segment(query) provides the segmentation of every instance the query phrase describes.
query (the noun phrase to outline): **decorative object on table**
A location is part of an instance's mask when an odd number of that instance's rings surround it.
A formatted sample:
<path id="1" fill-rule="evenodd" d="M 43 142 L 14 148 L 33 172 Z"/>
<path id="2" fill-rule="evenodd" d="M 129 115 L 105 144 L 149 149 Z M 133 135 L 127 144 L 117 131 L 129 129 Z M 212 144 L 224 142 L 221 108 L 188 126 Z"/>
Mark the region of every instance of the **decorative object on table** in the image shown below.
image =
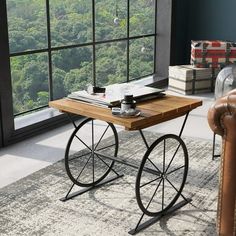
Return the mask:
<path id="1" fill-rule="evenodd" d="M 205 40 L 197 41 L 192 40 L 191 43 L 191 63 L 189 63 L 195 66 L 193 67 L 204 68 L 222 68 L 227 65 L 234 63 L 236 63 L 236 44 L 235 42 L 223 41 L 215 40 L 217 41 L 209 41 Z"/>
<path id="2" fill-rule="evenodd" d="M 185 95 L 201 93 L 206 92 L 213 92 L 214 90 L 215 79 L 218 74 L 220 70 L 219 68 L 195 68 L 191 65 L 179 65 L 177 66 L 169 66 L 169 90 L 171 90 Z"/>
<path id="3" fill-rule="evenodd" d="M 122 112 L 120 107 L 112 107 L 112 115 L 122 118 L 132 118 L 137 117 L 141 115 L 141 111 L 137 109 L 130 109 L 125 112 Z"/>
<path id="4" fill-rule="evenodd" d="M 90 84 L 87 85 L 87 90 L 88 94 L 92 94 L 90 95 L 100 93 L 105 94 L 106 90 L 106 89 L 107 88 L 94 86 Z"/>
<path id="5" fill-rule="evenodd" d="M 140 111 L 138 110 L 136 110 L 136 102 L 132 94 L 128 94 L 130 95 L 125 95 L 123 100 L 121 102 L 121 106 L 120 108 L 116 107 L 113 107 L 112 110 L 112 115 L 115 115 L 121 117 L 135 117 L 140 115 Z"/>
<path id="6" fill-rule="evenodd" d="M 119 107 L 112 107 L 112 115 L 120 115 L 121 113 L 121 108 Z"/>
<path id="7" fill-rule="evenodd" d="M 124 99 L 121 102 L 121 111 L 125 113 L 126 112 L 132 109 L 135 110 L 136 106 L 136 102 L 133 98 L 133 95 L 131 94 L 127 95 L 124 95 Z"/>
<path id="8" fill-rule="evenodd" d="M 124 99 L 121 102 L 121 108 L 115 107 L 112 108 L 112 113 L 113 115 L 125 118 L 130 118 L 139 116 L 141 112 L 139 112 L 141 111 L 136 109 L 136 102 L 133 98 L 133 95 L 124 95 Z"/>

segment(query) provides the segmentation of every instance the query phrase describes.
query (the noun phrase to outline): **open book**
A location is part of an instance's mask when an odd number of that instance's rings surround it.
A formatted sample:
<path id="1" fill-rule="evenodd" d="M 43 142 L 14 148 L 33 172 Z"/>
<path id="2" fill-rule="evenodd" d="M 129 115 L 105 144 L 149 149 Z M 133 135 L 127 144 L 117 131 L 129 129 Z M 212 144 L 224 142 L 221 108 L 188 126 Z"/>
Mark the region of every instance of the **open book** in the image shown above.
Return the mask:
<path id="1" fill-rule="evenodd" d="M 145 100 L 164 96 L 164 90 L 159 89 L 145 86 L 142 86 L 130 83 L 124 83 L 122 84 L 115 84 L 107 86 L 105 94 L 90 94 L 86 91 L 85 90 L 79 91 L 74 92 L 68 95 L 68 98 L 73 99 L 74 99 L 85 102 L 106 107 L 110 107 L 119 106 L 121 102 L 125 95 L 129 94 L 133 95 L 134 99 L 136 102 L 145 101 Z"/>

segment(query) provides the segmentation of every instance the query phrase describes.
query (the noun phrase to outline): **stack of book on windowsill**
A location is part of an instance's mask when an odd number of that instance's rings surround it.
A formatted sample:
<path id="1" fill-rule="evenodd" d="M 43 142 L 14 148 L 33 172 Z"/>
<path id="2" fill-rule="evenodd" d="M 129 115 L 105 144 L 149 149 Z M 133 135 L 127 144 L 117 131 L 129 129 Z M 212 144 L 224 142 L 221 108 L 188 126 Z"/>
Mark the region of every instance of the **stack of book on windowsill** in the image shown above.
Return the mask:
<path id="1" fill-rule="evenodd" d="M 125 83 L 121 84 L 116 84 L 110 85 L 106 87 L 106 92 L 103 94 L 90 94 L 86 91 L 85 90 L 73 92 L 67 96 L 67 98 L 80 101 L 81 102 L 89 103 L 97 106 L 106 107 L 111 107 L 120 106 L 120 104 L 122 100 L 126 94 L 132 94 L 137 103 L 138 102 L 144 101 L 146 100 L 164 96 L 164 90 L 161 89 L 144 86 L 142 86 L 130 83 Z"/>
<path id="2" fill-rule="evenodd" d="M 194 66 L 190 65 L 179 65 L 175 66 L 169 66 L 169 87 L 168 89 L 176 92 L 179 93 L 187 95 L 214 91 L 215 80 L 220 70 L 219 68 L 195 68 Z"/>

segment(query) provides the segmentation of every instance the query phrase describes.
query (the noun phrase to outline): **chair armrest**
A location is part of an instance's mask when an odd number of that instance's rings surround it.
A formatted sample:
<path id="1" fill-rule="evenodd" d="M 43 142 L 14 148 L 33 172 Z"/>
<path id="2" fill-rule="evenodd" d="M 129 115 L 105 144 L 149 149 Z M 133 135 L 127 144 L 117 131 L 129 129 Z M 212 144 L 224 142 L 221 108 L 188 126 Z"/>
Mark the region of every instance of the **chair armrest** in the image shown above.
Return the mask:
<path id="1" fill-rule="evenodd" d="M 223 137 L 227 134 L 227 129 L 230 128 L 231 123 L 232 124 L 236 125 L 236 89 L 231 91 L 227 94 L 227 95 L 217 100 L 211 107 L 208 112 L 208 121 L 209 125 L 213 132 L 222 136 Z M 231 128 L 232 130 L 232 125 Z"/>

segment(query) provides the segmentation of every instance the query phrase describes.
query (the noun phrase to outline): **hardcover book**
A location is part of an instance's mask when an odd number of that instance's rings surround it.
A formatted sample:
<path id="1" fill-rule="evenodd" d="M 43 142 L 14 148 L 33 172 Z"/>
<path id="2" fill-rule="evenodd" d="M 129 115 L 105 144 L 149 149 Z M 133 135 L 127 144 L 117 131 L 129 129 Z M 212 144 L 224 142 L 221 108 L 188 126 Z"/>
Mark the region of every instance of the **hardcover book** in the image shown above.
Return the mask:
<path id="1" fill-rule="evenodd" d="M 146 86 L 142 86 L 134 84 L 128 83 L 125 83 L 121 84 L 116 84 L 110 85 L 106 87 L 106 92 L 103 94 L 90 94 L 86 91 L 85 90 L 73 92 L 67 96 L 69 99 L 73 99 L 105 107 L 110 107 L 119 106 L 122 100 L 126 94 L 132 94 L 137 103 L 138 102 L 144 101 L 146 100 L 164 96 L 164 90 L 162 89 L 155 88 Z"/>

